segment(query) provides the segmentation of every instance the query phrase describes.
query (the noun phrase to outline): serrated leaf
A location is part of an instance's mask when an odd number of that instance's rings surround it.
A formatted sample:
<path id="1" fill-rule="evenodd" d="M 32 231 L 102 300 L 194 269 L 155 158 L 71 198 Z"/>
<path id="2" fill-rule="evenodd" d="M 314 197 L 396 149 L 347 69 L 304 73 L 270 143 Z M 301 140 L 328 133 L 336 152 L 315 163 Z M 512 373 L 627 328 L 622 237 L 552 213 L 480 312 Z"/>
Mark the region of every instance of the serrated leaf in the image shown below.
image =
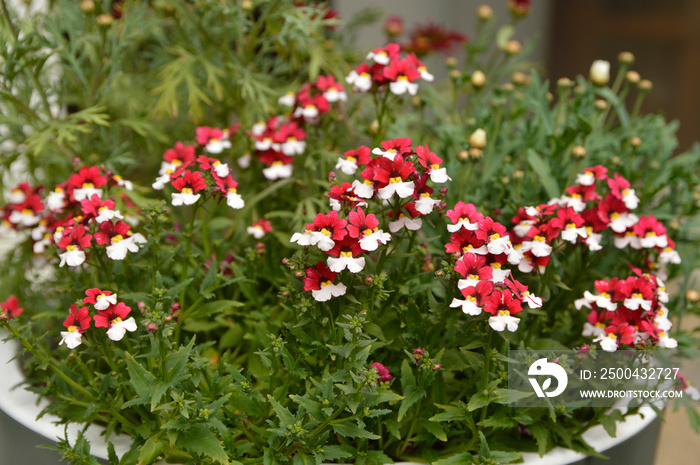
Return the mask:
<path id="1" fill-rule="evenodd" d="M 335 433 L 345 437 L 354 438 L 378 439 L 381 437 L 372 433 L 361 428 L 357 424 L 350 422 L 346 421 L 341 423 L 331 423 Z"/>
<path id="2" fill-rule="evenodd" d="M 472 396 L 467 404 L 467 408 L 470 412 L 487 406 L 490 402 L 490 397 L 482 392 L 481 392 Z"/>
<path id="3" fill-rule="evenodd" d="M 462 452 L 447 458 L 439 460 L 433 463 L 433 465 L 468 465 L 473 463 L 473 455 L 467 452 Z"/>
<path id="4" fill-rule="evenodd" d="M 147 465 L 151 463 L 156 460 L 158 456 L 161 452 L 163 447 L 163 443 L 157 440 L 153 437 L 150 437 L 144 444 L 141 448 L 139 455 L 139 465 Z"/>
<path id="5" fill-rule="evenodd" d="M 400 422 L 407 413 L 409 408 L 415 404 L 424 397 L 426 393 L 424 389 L 414 385 L 409 385 L 404 392 L 404 398 L 401 403 L 398 413 L 398 421 Z"/>
<path id="6" fill-rule="evenodd" d="M 229 465 L 228 457 L 221 443 L 215 434 L 210 429 L 203 425 L 199 424 L 194 424 L 188 430 L 180 432 L 178 436 L 177 443 L 185 449 L 193 453 L 210 458 L 224 465 Z"/>
<path id="7" fill-rule="evenodd" d="M 421 419 L 420 423 L 425 429 L 427 431 L 441 441 L 446 442 L 448 439 L 443 427 L 438 423 L 428 421 Z"/>

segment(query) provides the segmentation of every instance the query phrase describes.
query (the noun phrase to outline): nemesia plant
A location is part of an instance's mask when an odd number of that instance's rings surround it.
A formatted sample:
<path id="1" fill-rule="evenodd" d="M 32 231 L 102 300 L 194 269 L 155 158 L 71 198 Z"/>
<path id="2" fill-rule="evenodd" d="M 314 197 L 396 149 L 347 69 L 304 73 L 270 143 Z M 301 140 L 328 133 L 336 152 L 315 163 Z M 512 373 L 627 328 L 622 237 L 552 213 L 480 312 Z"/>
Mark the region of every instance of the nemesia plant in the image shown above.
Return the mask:
<path id="1" fill-rule="evenodd" d="M 630 54 L 623 54 L 611 85 L 610 64 L 595 63 L 588 78 L 558 79 L 552 89 L 524 60 L 523 46 L 511 38 L 515 24 L 530 10 L 529 1 L 508 1 L 513 24 L 497 31 L 491 8 L 480 6 L 475 16 L 479 32 L 471 39 L 434 26 L 418 27 L 405 42 L 399 17 L 386 24 L 387 42 L 359 54 L 338 46 L 348 31 L 324 5 L 278 2 L 125 3 L 118 12 L 87 2 L 57 2 L 49 13 L 22 20 L 8 12 L 3 24 L 12 40 L 1 60 L 10 68 L 28 64 L 13 52 L 21 45 L 38 57 L 40 37 L 25 32 L 42 25 L 41 37 L 58 56 L 63 79 L 50 83 L 43 69 L 2 82 L 13 90 L 0 103 L 7 108 L 7 167 L 28 167 L 2 194 L 0 238 L 17 242 L 2 262 L 0 326 L 22 346 L 27 388 L 53 401 L 44 409 L 66 423 L 101 424 L 108 444 L 118 433 L 129 437 L 132 446 L 119 455 L 109 444 L 109 465 L 166 463 L 275 464 L 340 463 L 381 464 L 407 460 L 443 464 L 518 462 L 527 450 L 545 454 L 557 445 L 593 454 L 581 434 L 600 423 L 613 434 L 616 425 L 604 408 L 514 408 L 508 403 L 507 370 L 510 349 L 575 349 L 583 353 L 698 347 L 696 337 L 680 325 L 682 317 L 700 311 L 691 272 L 697 265 L 698 174 L 689 168 L 700 162 L 698 146 L 677 155 L 674 127 L 658 115 L 641 115 L 640 105 L 651 84 L 629 74 Z M 54 446 L 69 463 L 97 463 L 83 434 Z M 447 81 L 439 84 L 419 57 L 445 50 L 451 41 L 465 56 L 445 58 Z M 681 374 L 676 387 L 697 401 L 698 389 Z M 141 84 L 122 89 L 114 75 L 121 65 L 127 79 Z M 143 78 L 132 70 L 150 70 L 155 63 L 160 70 Z M 638 411 L 636 407 L 609 415 L 618 419 Z M 88 96 L 80 86 L 81 76 L 90 76 Z M 139 97 L 156 108 L 147 117 Z M 91 54 L 74 49 L 81 37 Z M 696 411 L 688 409 L 693 426 L 700 425 Z M 64 37 L 61 24 L 76 25 Z"/>

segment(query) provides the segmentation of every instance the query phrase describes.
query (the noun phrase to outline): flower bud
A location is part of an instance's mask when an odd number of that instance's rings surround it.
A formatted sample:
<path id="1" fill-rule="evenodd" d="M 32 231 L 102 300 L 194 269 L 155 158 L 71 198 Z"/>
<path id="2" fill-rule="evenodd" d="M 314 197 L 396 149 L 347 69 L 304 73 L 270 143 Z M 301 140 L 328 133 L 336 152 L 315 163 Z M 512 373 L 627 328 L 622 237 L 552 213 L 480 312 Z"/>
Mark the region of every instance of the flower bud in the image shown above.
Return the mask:
<path id="1" fill-rule="evenodd" d="M 626 73 L 626 80 L 631 84 L 637 84 L 640 82 L 641 78 L 640 74 L 636 71 L 632 70 Z"/>
<path id="2" fill-rule="evenodd" d="M 450 56 L 445 59 L 445 64 L 447 68 L 452 69 L 456 67 L 458 63 L 458 59 L 452 56 Z"/>
<path id="3" fill-rule="evenodd" d="M 571 152 L 573 157 L 576 159 L 580 160 L 584 158 L 586 156 L 587 152 L 585 148 L 585 147 L 578 145 L 573 147 Z"/>
<path id="4" fill-rule="evenodd" d="M 335 171 L 329 171 L 328 174 L 328 179 L 329 183 L 334 183 L 334 182 L 337 178 Z"/>
<path id="5" fill-rule="evenodd" d="M 477 16 L 479 20 L 486 21 L 492 18 L 493 16 L 493 10 L 489 5 L 483 4 L 485 5 L 480 5 L 477 9 Z"/>
<path id="6" fill-rule="evenodd" d="M 376 119 L 370 124 L 369 131 L 369 132 L 373 134 L 377 134 L 379 130 L 379 123 Z"/>
<path id="7" fill-rule="evenodd" d="M 455 80 L 459 79 L 462 75 L 461 71 L 457 69 L 451 69 L 449 73 L 449 77 L 454 80 Z"/>
<path id="8" fill-rule="evenodd" d="M 441 369 L 441 364 L 436 364 L 434 365 L 433 365 L 432 369 L 433 371 L 437 371 Z"/>
<path id="9" fill-rule="evenodd" d="M 457 153 L 457 158 L 461 160 L 466 160 L 468 157 L 469 159 L 469 152 L 466 150 L 462 150 Z"/>
<path id="10" fill-rule="evenodd" d="M 250 0 L 242 0 L 241 4 L 241 8 L 244 10 L 251 10 L 253 7 L 253 2 Z"/>
<path id="11" fill-rule="evenodd" d="M 158 331 L 158 328 L 156 324 L 154 323 L 148 323 L 146 327 L 147 331 L 154 333 Z"/>
<path id="12" fill-rule="evenodd" d="M 366 277 L 364 281 L 369 285 L 373 284 L 374 281 L 372 277 L 368 276 L 369 277 Z"/>
<path id="13" fill-rule="evenodd" d="M 630 137 L 629 142 L 632 147 L 638 147 L 641 143 L 642 142 L 640 138 L 636 136 L 632 136 L 634 137 Z"/>
<path id="14" fill-rule="evenodd" d="M 304 272 L 299 270 L 294 273 L 296 277 L 298 277 L 299 278 L 304 276 L 305 274 Z"/>
<path id="15" fill-rule="evenodd" d="M 608 105 L 607 101 L 603 99 L 596 99 L 594 103 L 594 107 L 598 110 L 602 110 L 600 111 L 607 109 Z"/>
<path id="16" fill-rule="evenodd" d="M 700 293 L 694 289 L 690 289 L 686 291 L 685 296 L 688 301 L 692 303 L 697 303 L 700 299 Z"/>
<path id="17" fill-rule="evenodd" d="M 501 182 L 504 184 L 509 184 L 510 180 L 511 179 L 507 176 L 504 176 L 501 178 Z"/>
<path id="18" fill-rule="evenodd" d="M 146 306 L 145 302 L 141 301 L 140 300 L 137 304 L 138 309 L 142 311 L 143 312 L 145 310 Z"/>
<path id="19" fill-rule="evenodd" d="M 511 79 L 514 84 L 519 85 L 524 85 L 526 84 L 528 80 L 528 76 L 524 73 L 519 71 L 517 71 L 512 74 Z"/>
<path id="20" fill-rule="evenodd" d="M 487 140 L 487 136 L 485 130 L 481 128 L 478 128 L 471 134 L 468 140 L 469 144 L 472 148 L 482 149 L 486 146 Z"/>
<path id="21" fill-rule="evenodd" d="M 566 77 L 561 77 L 563 78 L 558 79 L 557 84 L 558 87 L 563 89 L 571 87 L 573 83 L 570 79 Z"/>
<path id="22" fill-rule="evenodd" d="M 435 268 L 433 263 L 429 261 L 427 261 L 422 264 L 421 269 L 424 272 L 429 272 L 434 271 L 434 267 Z"/>
<path id="23" fill-rule="evenodd" d="M 424 353 L 423 349 L 419 348 L 415 348 L 413 352 L 413 357 L 416 362 L 417 362 L 423 359 Z"/>
<path id="24" fill-rule="evenodd" d="M 481 88 L 486 82 L 486 77 L 484 73 L 480 70 L 477 70 L 472 73 L 471 77 L 471 81 L 472 85 L 476 88 Z"/>
<path id="25" fill-rule="evenodd" d="M 181 309 L 181 305 L 179 302 L 175 302 L 171 304 L 170 309 L 171 314 L 172 314 L 180 310 Z"/>
<path id="26" fill-rule="evenodd" d="M 447 194 L 448 190 L 449 189 L 445 186 L 444 186 L 439 189 L 440 194 L 444 197 Z M 425 245 L 427 249 L 427 244 L 425 244 Z"/>
<path id="27" fill-rule="evenodd" d="M 680 224 L 677 220 L 671 220 L 669 224 L 669 228 L 673 230 L 679 230 L 681 225 Z"/>
<path id="28" fill-rule="evenodd" d="M 263 243 L 261 242 L 257 242 L 255 248 L 256 246 L 256 251 L 259 255 L 263 255 L 264 254 L 266 249 L 266 245 Z"/>
<path id="29" fill-rule="evenodd" d="M 645 91 L 650 91 L 653 87 L 653 85 L 651 81 L 646 79 L 644 79 L 639 82 L 638 86 L 640 90 Z"/>
<path id="30" fill-rule="evenodd" d="M 91 13 L 93 12 L 95 8 L 95 4 L 93 0 L 82 0 L 80 4 L 80 8 L 83 12 L 87 13 Z"/>
<path id="31" fill-rule="evenodd" d="M 475 161 L 480 160 L 483 156 L 483 152 L 481 149 L 477 148 L 470 148 L 469 151 L 469 158 Z"/>
<path id="32" fill-rule="evenodd" d="M 415 106 L 419 106 L 421 105 L 422 101 L 421 97 L 417 95 L 416 95 L 411 98 L 411 104 Z"/>
<path id="33" fill-rule="evenodd" d="M 589 74 L 589 77 L 592 83 L 599 86 L 603 86 L 609 83 L 610 77 L 610 62 L 603 60 L 595 60 L 591 66 Z"/>
<path id="34" fill-rule="evenodd" d="M 507 4 L 507 8 L 511 14 L 515 17 L 524 17 L 529 13 L 530 9 L 530 0 L 508 0 Z"/>
<path id="35" fill-rule="evenodd" d="M 288 266 L 289 266 L 290 262 L 291 261 L 287 258 L 283 258 L 281 262 L 282 262 L 283 265 Z"/>
<path id="36" fill-rule="evenodd" d="M 623 64 L 629 65 L 633 64 L 635 60 L 635 56 L 631 52 L 627 51 L 622 51 L 618 56 L 618 61 Z"/>
<path id="37" fill-rule="evenodd" d="M 504 51 L 509 55 L 515 55 L 519 54 L 522 50 L 522 46 L 520 42 L 516 40 L 509 40 L 506 44 Z"/>
<path id="38" fill-rule="evenodd" d="M 659 161 L 657 160 L 652 160 L 650 163 L 650 167 L 655 170 L 659 169 L 660 167 L 661 166 Z"/>
<path id="39" fill-rule="evenodd" d="M 98 26 L 105 28 L 110 27 L 113 23 L 114 19 L 112 15 L 108 14 L 100 14 L 96 19 Z"/>
<path id="40" fill-rule="evenodd" d="M 585 87 L 580 85 L 578 85 L 574 87 L 574 93 L 578 95 L 581 95 L 585 93 Z"/>
<path id="41" fill-rule="evenodd" d="M 619 165 L 621 163 L 621 159 L 619 156 L 615 155 L 614 154 L 611 158 L 611 162 L 615 165 Z"/>
<path id="42" fill-rule="evenodd" d="M 390 37 L 394 37 L 398 36 L 402 34 L 404 30 L 404 24 L 402 19 L 399 16 L 393 15 L 388 17 L 384 25 L 384 30 L 386 34 Z"/>
<path id="43" fill-rule="evenodd" d="M 523 179 L 524 175 L 524 172 L 521 170 L 515 170 L 512 175 L 513 178 L 517 180 L 519 180 Z"/>

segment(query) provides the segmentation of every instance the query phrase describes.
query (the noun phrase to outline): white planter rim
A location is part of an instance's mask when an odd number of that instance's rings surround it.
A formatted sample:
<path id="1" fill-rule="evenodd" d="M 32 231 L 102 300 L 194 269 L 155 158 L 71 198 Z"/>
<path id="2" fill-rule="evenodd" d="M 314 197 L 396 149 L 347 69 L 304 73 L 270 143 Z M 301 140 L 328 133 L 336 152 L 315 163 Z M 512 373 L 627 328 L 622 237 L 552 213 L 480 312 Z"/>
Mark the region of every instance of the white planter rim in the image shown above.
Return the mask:
<path id="1" fill-rule="evenodd" d="M 0 378 L 10 391 L 0 396 L 0 409 L 20 424 L 52 441 L 64 437 L 64 426 L 57 423 L 61 420 L 53 415 L 44 415 L 40 420 L 36 419 L 39 414 L 49 403 L 45 398 L 40 400 L 37 395 L 18 386 L 25 380 L 18 360 L 7 363 L 18 352 L 18 344 L 14 341 L 0 342 Z M 658 414 L 649 406 L 645 406 L 640 409 L 640 413 L 626 417 L 625 421 L 618 423 L 616 438 L 611 438 L 600 424 L 583 433 L 583 439 L 594 447 L 596 451 L 602 453 L 636 435 L 653 422 Z M 557 447 L 542 457 L 535 453 L 523 453 L 524 464 L 537 465 L 568 465 L 586 458 L 585 454 L 561 447 Z M 91 453 L 98 458 L 107 460 L 107 445 L 104 439 L 104 428 L 93 424 L 88 427 L 83 436 L 91 443 Z M 114 445 L 116 454 L 120 457 L 129 450 L 131 443 L 130 437 L 125 435 L 111 435 L 110 440 Z M 73 444 L 84 425 L 72 423 L 68 425 L 68 440 Z M 397 465 L 422 465 L 414 462 L 397 462 Z M 2 332 L 3 339 L 6 334 Z"/>

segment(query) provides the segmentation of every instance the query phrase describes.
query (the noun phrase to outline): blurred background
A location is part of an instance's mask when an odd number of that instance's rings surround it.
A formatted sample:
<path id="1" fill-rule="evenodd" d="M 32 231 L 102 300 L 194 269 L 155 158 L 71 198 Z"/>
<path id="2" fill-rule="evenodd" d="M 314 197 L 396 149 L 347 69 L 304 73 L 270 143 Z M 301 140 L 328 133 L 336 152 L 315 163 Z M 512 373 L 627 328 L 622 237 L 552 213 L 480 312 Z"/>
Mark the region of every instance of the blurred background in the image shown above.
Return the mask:
<path id="1" fill-rule="evenodd" d="M 522 42 L 527 51 L 527 43 L 534 40 L 532 52 L 529 56 L 534 68 L 554 82 L 561 77 L 573 78 L 578 74 L 587 75 L 592 62 L 598 58 L 611 62 L 611 76 L 617 72 L 617 57 L 621 51 L 631 51 L 637 59 L 631 68 L 653 83 L 653 89 L 643 102 L 643 111 L 664 114 L 668 120 L 679 120 L 679 149 L 686 149 L 700 138 L 700 8 L 700 0 L 669 0 L 661 2 L 652 0 L 589 0 L 584 2 L 572 1 L 535 0 L 531 3 L 529 13 L 519 22 L 514 38 Z M 477 6 L 489 4 L 502 25 L 511 21 L 505 1 L 445 0 L 429 2 L 422 0 L 332 0 L 331 5 L 345 20 L 368 8 L 382 8 L 384 15 L 378 22 L 359 31 L 356 40 L 357 48 L 368 51 L 385 43 L 384 22 L 390 15 L 402 18 L 405 32 L 401 40 L 417 25 L 434 24 L 469 37 L 474 34 Z M 684 412 L 666 411 L 656 458 L 655 465 L 700 464 L 700 437 L 694 433 Z M 430 57 L 426 64 L 431 71 L 444 75 L 443 57 Z M 685 320 L 689 328 L 698 326 L 698 322 Z M 689 379 L 700 379 L 700 373 L 689 374 Z M 460 56 L 458 44 L 453 52 L 455 57 Z"/>

